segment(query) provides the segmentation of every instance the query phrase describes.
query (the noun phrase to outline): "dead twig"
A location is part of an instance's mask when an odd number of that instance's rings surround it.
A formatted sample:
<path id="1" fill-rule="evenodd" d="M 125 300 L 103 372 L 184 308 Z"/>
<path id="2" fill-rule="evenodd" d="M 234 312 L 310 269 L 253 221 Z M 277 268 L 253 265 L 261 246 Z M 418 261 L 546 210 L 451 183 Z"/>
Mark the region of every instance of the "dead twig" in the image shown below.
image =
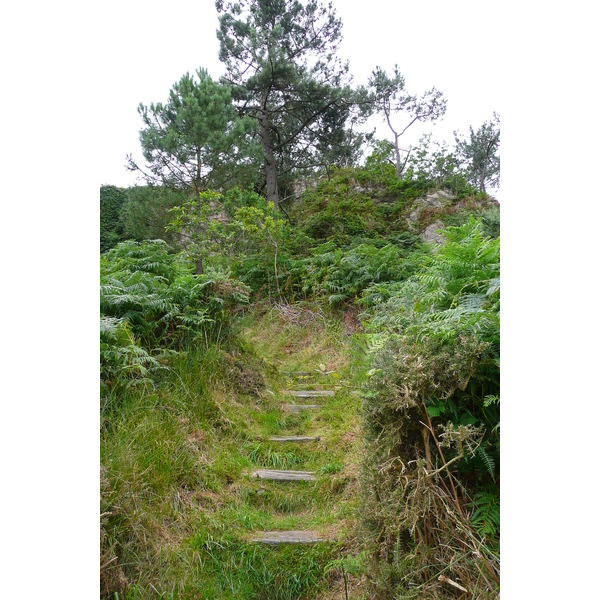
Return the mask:
<path id="1" fill-rule="evenodd" d="M 448 584 L 466 593 L 468 590 L 459 584 L 455 582 L 447 577 L 443 575 L 439 575 L 438 579 L 443 582 Z"/>

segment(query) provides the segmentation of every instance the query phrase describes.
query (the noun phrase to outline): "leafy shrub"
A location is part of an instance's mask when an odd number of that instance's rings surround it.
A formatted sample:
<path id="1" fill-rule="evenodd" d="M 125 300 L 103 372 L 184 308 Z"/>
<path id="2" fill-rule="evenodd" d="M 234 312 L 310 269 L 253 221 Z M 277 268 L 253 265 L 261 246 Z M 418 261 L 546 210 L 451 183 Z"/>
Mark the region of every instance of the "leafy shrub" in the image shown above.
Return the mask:
<path id="1" fill-rule="evenodd" d="M 104 252 L 108 250 L 124 239 L 124 232 L 121 220 L 121 215 L 126 196 L 126 190 L 110 185 L 103 185 L 100 189 L 100 251 Z"/>
<path id="2" fill-rule="evenodd" d="M 436 593 L 437 575 L 450 563 L 458 580 L 475 583 L 482 571 L 490 585 L 497 581 L 498 558 L 499 494 L 499 240 L 483 236 L 481 223 L 471 219 L 465 225 L 446 230 L 447 242 L 424 259 L 414 275 L 402 283 L 372 285 L 362 298 L 367 308 L 370 347 L 374 354 L 372 375 L 364 404 L 364 425 L 367 447 L 363 476 L 364 504 L 363 525 L 370 548 L 381 557 L 371 563 L 371 585 L 380 597 L 391 597 L 427 586 L 430 593 Z M 477 560 L 465 559 L 464 547 L 484 548 Z M 413 558 L 409 569 L 402 557 L 409 552 Z"/>
<path id="3" fill-rule="evenodd" d="M 174 209 L 169 229 L 187 237 L 186 253 L 192 261 L 201 257 L 203 263 L 209 267 L 229 270 L 253 291 L 255 296 L 266 295 L 272 298 L 292 297 L 298 289 L 296 255 L 308 252 L 311 240 L 287 222 L 273 205 L 254 192 L 235 188 L 223 194 L 207 191 Z"/>
<path id="4" fill-rule="evenodd" d="M 249 300 L 249 290 L 241 283 L 222 272 L 210 271 L 202 275 L 193 275 L 193 267 L 183 254 L 173 252 L 163 240 L 139 242 L 122 242 L 101 257 L 101 370 L 103 382 L 111 381 L 116 374 L 146 382 L 150 371 L 159 367 L 154 356 L 168 349 L 176 351 L 187 348 L 189 344 L 199 339 L 207 343 L 218 340 L 227 334 L 230 323 L 229 317 L 232 311 Z"/>

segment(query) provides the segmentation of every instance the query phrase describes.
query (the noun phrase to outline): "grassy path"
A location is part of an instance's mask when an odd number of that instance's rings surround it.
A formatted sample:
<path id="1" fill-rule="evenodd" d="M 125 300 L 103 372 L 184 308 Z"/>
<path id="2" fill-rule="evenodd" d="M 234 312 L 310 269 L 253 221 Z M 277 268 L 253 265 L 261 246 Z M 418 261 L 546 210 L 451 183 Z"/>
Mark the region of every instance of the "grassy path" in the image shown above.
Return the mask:
<path id="1" fill-rule="evenodd" d="M 216 349 L 183 358 L 171 366 L 176 374 L 153 392 L 130 394 L 102 432 L 101 457 L 103 468 L 103 530 L 113 543 L 118 562 L 131 585 L 119 593 L 118 600 L 138 598 L 325 600 L 345 598 L 343 575 L 334 561 L 352 554 L 360 456 L 358 398 L 351 392 L 356 373 L 345 326 L 318 318 L 312 313 L 300 314 L 300 322 L 274 310 L 261 315 L 249 314 L 241 323 L 239 334 L 244 351 L 238 356 Z M 275 531 L 304 531 L 327 541 L 304 545 L 273 546 L 252 541 L 262 534 Z M 312 472 L 316 481 L 270 481 L 250 476 L 260 468 Z M 284 392 L 291 389 L 335 390 L 333 397 L 297 398 Z M 286 411 L 284 404 L 319 404 L 320 410 Z M 295 442 L 270 440 L 277 436 L 319 437 L 318 441 Z M 311 377 L 288 374 L 307 371 Z M 348 598 L 359 599 L 359 595 L 350 591 Z"/>
<path id="2" fill-rule="evenodd" d="M 323 561 L 312 562 L 310 571 L 304 571 L 305 556 L 328 556 L 329 563 L 347 551 L 350 544 L 356 506 L 356 488 L 359 459 L 357 401 L 352 392 L 352 378 L 347 335 L 343 328 L 327 327 L 316 319 L 301 326 L 287 321 L 274 313 L 257 322 L 251 319 L 244 331 L 244 335 L 264 361 L 270 365 L 265 409 L 256 413 L 252 430 L 259 444 L 251 454 L 251 459 L 261 468 L 313 472 L 316 482 L 249 481 L 244 484 L 251 492 L 248 508 L 257 504 L 271 531 L 309 531 L 320 538 L 331 540 L 313 547 L 278 548 L 271 551 L 276 569 L 291 569 L 299 580 L 311 578 L 314 582 L 312 595 L 320 588 L 322 598 L 344 598 L 334 572 L 326 576 L 328 564 Z M 271 441 L 270 437 L 299 436 L 319 438 L 305 443 Z M 309 404 L 320 408 L 294 412 L 285 407 Z M 303 398 L 304 394 L 290 395 L 289 390 L 317 391 L 316 397 Z M 295 555 L 298 566 L 289 563 Z"/>

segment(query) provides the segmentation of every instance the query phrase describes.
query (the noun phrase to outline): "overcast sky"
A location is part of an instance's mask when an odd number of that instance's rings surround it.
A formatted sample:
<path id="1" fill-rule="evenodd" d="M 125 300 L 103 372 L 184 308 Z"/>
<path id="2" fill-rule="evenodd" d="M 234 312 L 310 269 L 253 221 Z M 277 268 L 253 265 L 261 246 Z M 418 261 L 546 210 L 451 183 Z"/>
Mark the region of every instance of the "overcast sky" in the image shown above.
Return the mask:
<path id="1" fill-rule="evenodd" d="M 390 73 L 396 63 L 405 77 L 407 91 L 420 94 L 434 86 L 443 92 L 448 102 L 445 118 L 436 124 L 415 125 L 402 140 L 404 144 L 415 143 L 423 132 L 431 130 L 435 138 L 453 143 L 453 129 L 467 134 L 470 124 L 476 128 L 491 117 L 494 111 L 501 113 L 498 91 L 498 15 L 480 2 L 400 2 L 392 0 L 347 1 L 335 0 L 333 4 L 343 23 L 343 41 L 339 57 L 349 60 L 355 84 L 365 83 L 377 64 Z M 106 99 L 98 168 L 99 183 L 126 186 L 136 183 L 136 175 L 125 170 L 125 156 L 130 153 L 141 160 L 138 137 L 141 121 L 137 112 L 137 105 L 166 100 L 171 86 L 185 73 L 204 66 L 215 79 L 225 72 L 218 58 L 218 18 L 213 0 L 172 0 L 167 6 L 164 2 L 131 0 L 114 6 L 100 59 L 104 77 L 103 86 L 113 91 Z M 391 138 L 391 134 L 383 122 L 374 120 L 378 138 Z"/>

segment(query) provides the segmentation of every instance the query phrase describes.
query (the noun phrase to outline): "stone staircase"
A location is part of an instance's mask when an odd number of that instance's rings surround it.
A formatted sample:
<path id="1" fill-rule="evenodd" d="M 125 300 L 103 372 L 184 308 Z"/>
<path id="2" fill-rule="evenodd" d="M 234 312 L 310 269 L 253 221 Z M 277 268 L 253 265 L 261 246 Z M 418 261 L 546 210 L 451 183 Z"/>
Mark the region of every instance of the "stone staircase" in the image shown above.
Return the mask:
<path id="1" fill-rule="evenodd" d="M 257 532 L 251 537 L 251 542 L 276 546 L 281 545 L 306 545 L 329 541 L 329 538 L 325 537 L 316 531 L 308 530 L 298 531 L 271 531 Z M 255 478 L 277 482 L 316 481 L 315 472 L 286 470 L 258 469 L 250 474 Z M 334 396 L 335 390 L 313 390 L 291 389 L 283 391 L 284 394 L 299 398 L 326 398 Z M 317 442 L 321 440 L 320 436 L 281 435 L 268 438 L 271 442 L 286 443 L 297 443 L 302 444 L 310 442 Z M 295 413 L 320 410 L 321 404 L 285 404 L 281 405 L 284 411 Z M 296 371 L 297 372 L 284 372 L 296 385 L 309 384 L 313 377 L 313 373 Z"/>

